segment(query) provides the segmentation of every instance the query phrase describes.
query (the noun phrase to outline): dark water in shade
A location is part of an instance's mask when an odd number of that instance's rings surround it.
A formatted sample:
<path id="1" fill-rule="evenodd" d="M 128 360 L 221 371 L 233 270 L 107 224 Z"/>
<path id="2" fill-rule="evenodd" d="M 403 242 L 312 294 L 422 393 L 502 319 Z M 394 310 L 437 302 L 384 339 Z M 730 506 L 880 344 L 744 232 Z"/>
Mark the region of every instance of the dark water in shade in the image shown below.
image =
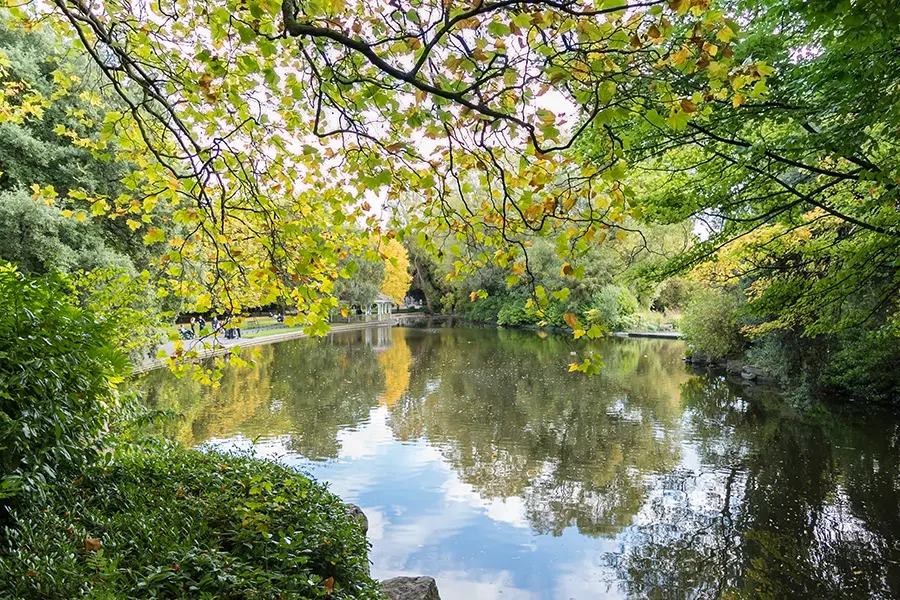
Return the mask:
<path id="1" fill-rule="evenodd" d="M 263 347 L 254 367 L 228 372 L 219 390 L 209 390 L 163 371 L 147 374 L 148 404 L 184 414 L 166 433 L 190 446 L 206 442 L 228 447 L 256 447 L 259 455 L 279 458 L 330 484 L 332 491 L 362 507 L 369 517 L 374 577 L 425 574 L 436 576 L 443 600 L 649 598 L 900 598 L 900 419 L 882 411 L 822 407 L 801 416 L 774 395 L 714 376 L 692 374 L 681 362 L 682 342 L 609 339 L 590 347 L 602 354 L 607 367 L 593 378 L 565 372 L 573 350 L 582 353 L 589 347 L 564 337 L 525 331 L 461 328 L 385 328 L 339 334 L 321 341 L 299 340 Z"/>

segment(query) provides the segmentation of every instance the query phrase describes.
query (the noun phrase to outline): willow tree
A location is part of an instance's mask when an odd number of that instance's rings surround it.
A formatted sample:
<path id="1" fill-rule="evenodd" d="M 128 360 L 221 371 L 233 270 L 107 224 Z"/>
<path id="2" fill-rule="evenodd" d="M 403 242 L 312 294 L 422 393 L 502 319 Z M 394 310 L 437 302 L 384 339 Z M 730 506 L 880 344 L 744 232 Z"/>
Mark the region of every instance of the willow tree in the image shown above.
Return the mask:
<path id="1" fill-rule="evenodd" d="M 112 141 L 141 168 L 124 182 L 131 192 L 116 198 L 90 198 L 100 215 L 129 219 L 150 244 L 167 244 L 159 293 L 191 297 L 198 311 L 218 306 L 230 310 L 285 299 L 295 306 L 310 332 L 324 333 L 335 280 L 344 275 L 335 266 L 365 246 L 365 236 L 418 232 L 420 245 L 437 252 L 435 237 L 455 256 L 454 276 L 463 276 L 491 263 L 509 270 L 508 285 L 529 284 L 528 237 L 553 234 L 562 254 L 573 256 L 565 275 L 578 277 L 577 256 L 595 244 L 626 229 L 626 218 L 641 215 L 641 203 L 625 181 L 624 152 L 633 142 L 616 126 L 639 114 L 679 131 L 719 103 L 762 94 L 766 66 L 753 61 L 733 62 L 730 43 L 739 28 L 706 0 L 475 0 L 309 0 L 162 0 L 155 2 L 56 0 L 11 9 L 22 26 L 49 25 L 77 41 L 106 80 L 99 93 L 114 96 L 121 108 L 107 116 L 101 137 L 83 142 L 100 153 Z M 392 199 L 413 191 L 419 201 L 402 229 L 386 215 Z M 577 139 L 589 130 L 600 134 L 590 158 L 572 152 Z M 535 309 L 566 290 L 534 289 Z M 159 219 L 173 219 L 185 235 L 167 239 Z M 60 77 L 58 94 L 66 94 L 66 78 Z"/>

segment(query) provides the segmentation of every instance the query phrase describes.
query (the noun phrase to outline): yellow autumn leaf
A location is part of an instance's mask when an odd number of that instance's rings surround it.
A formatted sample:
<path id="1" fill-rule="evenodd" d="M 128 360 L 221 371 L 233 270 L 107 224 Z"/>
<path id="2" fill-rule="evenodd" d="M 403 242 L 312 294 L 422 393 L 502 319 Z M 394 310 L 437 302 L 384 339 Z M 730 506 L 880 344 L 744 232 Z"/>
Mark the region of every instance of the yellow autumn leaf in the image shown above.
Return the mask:
<path id="1" fill-rule="evenodd" d="M 716 38 L 722 42 L 727 43 L 735 36 L 735 32 L 727 25 L 717 33 Z"/>

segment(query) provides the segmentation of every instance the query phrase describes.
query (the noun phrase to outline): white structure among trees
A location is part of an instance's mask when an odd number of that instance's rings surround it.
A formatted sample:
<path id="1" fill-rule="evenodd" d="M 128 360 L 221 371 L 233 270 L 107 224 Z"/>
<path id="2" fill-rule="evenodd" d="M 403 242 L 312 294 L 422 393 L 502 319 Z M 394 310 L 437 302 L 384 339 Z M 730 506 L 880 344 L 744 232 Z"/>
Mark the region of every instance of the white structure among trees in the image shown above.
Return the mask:
<path id="1" fill-rule="evenodd" d="M 382 293 L 379 293 L 374 302 L 377 311 L 376 313 L 379 319 L 391 316 L 394 302 L 392 298 Z"/>

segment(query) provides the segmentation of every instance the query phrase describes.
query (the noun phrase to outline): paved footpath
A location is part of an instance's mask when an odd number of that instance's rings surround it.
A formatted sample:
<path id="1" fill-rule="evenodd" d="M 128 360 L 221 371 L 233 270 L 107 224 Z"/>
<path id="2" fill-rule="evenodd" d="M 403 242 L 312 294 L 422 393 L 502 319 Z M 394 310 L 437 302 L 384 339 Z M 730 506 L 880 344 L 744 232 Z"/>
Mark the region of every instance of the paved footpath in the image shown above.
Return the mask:
<path id="1" fill-rule="evenodd" d="M 290 331 L 252 338 L 225 339 L 224 334 L 183 341 L 184 352 L 188 352 L 196 349 L 198 353 L 198 358 L 209 358 L 226 354 L 234 347 L 249 347 L 275 343 L 291 339 L 308 337 L 302 330 L 297 329 Z M 329 335 L 338 332 L 380 327 L 392 326 L 397 323 L 397 319 L 382 319 L 382 320 L 343 324 L 333 324 Z M 166 359 L 161 359 L 154 356 L 146 358 L 132 370 L 135 374 L 163 367 L 167 364 Z M 175 351 L 175 341 L 170 341 L 158 346 L 157 352 L 164 351 L 168 357 Z M 243 333 L 254 333 L 260 330 L 248 329 Z"/>

